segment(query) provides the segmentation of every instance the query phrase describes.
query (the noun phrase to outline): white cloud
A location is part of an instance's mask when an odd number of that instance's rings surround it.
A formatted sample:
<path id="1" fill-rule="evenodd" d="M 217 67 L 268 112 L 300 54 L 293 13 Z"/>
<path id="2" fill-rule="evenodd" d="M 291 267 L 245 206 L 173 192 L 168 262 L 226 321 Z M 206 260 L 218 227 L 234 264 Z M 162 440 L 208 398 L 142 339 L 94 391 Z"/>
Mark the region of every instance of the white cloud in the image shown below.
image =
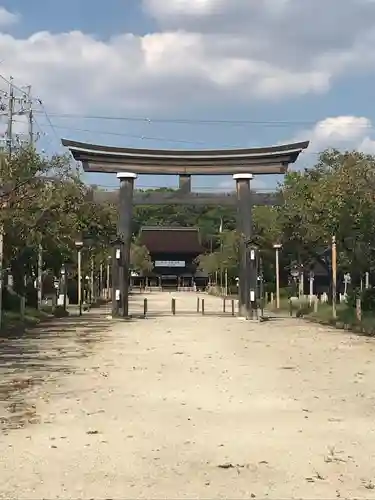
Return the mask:
<path id="1" fill-rule="evenodd" d="M 227 52 L 233 42 L 228 39 L 226 44 L 220 37 L 184 32 L 166 32 L 149 34 L 142 37 L 129 34 L 116 37 L 105 43 L 81 32 L 58 34 L 39 32 L 27 39 L 16 39 L 8 35 L 0 35 L 0 53 L 6 53 L 7 57 L 2 66 L 2 72 L 16 76 L 17 82 L 29 83 L 56 108 L 66 112 L 95 107 L 97 109 L 151 109 L 156 106 L 181 106 L 181 103 L 195 104 L 219 101 L 226 98 L 229 102 L 246 100 L 253 97 L 274 98 L 328 89 L 330 75 L 315 69 L 295 73 L 286 67 L 276 67 L 266 60 L 254 60 L 250 57 Z M 221 43 L 223 50 L 217 50 Z"/>
<path id="2" fill-rule="evenodd" d="M 313 128 L 300 133 L 292 140 L 301 140 L 310 139 L 310 148 L 306 152 L 319 152 L 327 148 L 350 149 L 361 151 L 366 153 L 375 154 L 375 134 L 372 122 L 369 118 L 352 116 L 339 116 L 335 117 L 330 117 L 317 123 Z"/>
<path id="3" fill-rule="evenodd" d="M 0 27 L 4 27 L 15 24 L 19 21 L 19 15 L 11 12 L 6 9 L 5 8 L 0 6 Z"/>
<path id="4" fill-rule="evenodd" d="M 13 75 L 19 84 L 32 84 L 35 92 L 45 99 L 49 108 L 66 112 L 93 111 L 117 112 L 125 110 L 151 114 L 155 108 L 165 109 L 198 108 L 201 104 L 246 103 L 253 99 L 280 99 L 292 96 L 326 92 L 338 78 L 352 71 L 371 71 L 375 60 L 375 3 L 367 0 L 325 0 L 322 14 L 316 19 L 317 5 L 315 0 L 143 0 L 144 8 L 157 19 L 161 31 L 140 36 L 128 33 L 104 41 L 78 31 L 67 33 L 40 32 L 23 39 L 0 33 L 0 53 L 8 55 L 1 68 L 4 75 Z"/>
<path id="5" fill-rule="evenodd" d="M 211 0 L 163 0 L 165 1 L 157 0 L 146 0 L 146 5 L 150 12 L 160 19 L 172 18 L 189 15 L 194 16 L 204 16 L 212 14 L 215 10 L 216 7 L 219 11 L 223 9 L 224 5 L 223 1 Z"/>

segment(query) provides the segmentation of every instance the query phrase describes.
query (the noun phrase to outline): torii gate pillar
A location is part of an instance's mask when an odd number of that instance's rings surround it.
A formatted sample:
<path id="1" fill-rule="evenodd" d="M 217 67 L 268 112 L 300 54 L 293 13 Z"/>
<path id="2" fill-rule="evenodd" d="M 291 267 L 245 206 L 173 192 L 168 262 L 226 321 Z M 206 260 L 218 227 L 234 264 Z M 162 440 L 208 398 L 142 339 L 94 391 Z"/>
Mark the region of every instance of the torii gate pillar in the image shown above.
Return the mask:
<path id="1" fill-rule="evenodd" d="M 252 174 L 241 173 L 243 174 L 236 174 L 232 177 L 236 182 L 237 204 L 237 229 L 240 236 L 239 251 L 239 316 L 248 319 L 249 317 L 253 318 L 255 307 L 256 309 L 256 285 L 257 281 L 255 256 L 249 251 L 248 246 L 252 236 L 252 206 L 250 182 L 253 178 Z"/>
<path id="2" fill-rule="evenodd" d="M 133 201 L 134 184 L 137 174 L 125 172 L 119 172 L 116 177 L 120 180 L 119 203 L 118 236 L 121 239 L 119 259 L 113 258 L 113 276 L 118 276 L 118 288 L 114 294 L 112 300 L 112 316 L 119 316 L 125 318 L 129 318 L 129 284 L 130 262 L 130 255 L 132 232 L 132 223 Z"/>

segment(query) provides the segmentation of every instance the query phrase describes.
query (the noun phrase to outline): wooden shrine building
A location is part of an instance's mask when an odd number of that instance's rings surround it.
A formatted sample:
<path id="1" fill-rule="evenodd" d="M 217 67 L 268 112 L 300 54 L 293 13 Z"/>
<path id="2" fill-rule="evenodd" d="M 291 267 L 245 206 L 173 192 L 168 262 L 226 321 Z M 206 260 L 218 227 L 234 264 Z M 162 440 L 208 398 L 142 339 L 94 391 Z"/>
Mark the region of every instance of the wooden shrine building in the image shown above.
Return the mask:
<path id="1" fill-rule="evenodd" d="M 199 272 L 195 261 L 196 257 L 205 251 L 201 243 L 199 231 L 197 228 L 154 226 L 156 227 L 142 227 L 140 233 L 140 243 L 144 245 L 149 251 L 153 265 L 153 269 L 145 275 L 148 285 L 160 287 L 163 289 L 173 289 L 190 288 L 196 285 L 200 288 L 206 286 L 209 279 Z"/>
<path id="2" fill-rule="evenodd" d="M 119 213 L 118 236 L 115 243 L 112 262 L 113 292 L 112 316 L 128 317 L 129 311 L 130 250 L 132 233 L 131 227 L 133 203 L 146 205 L 153 204 L 202 204 L 207 205 L 236 204 L 238 217 L 237 228 L 241 237 L 239 251 L 239 315 L 246 318 L 252 318 L 256 307 L 257 269 L 256 251 L 252 242 L 252 206 L 262 204 L 278 204 L 278 200 L 252 191 L 250 185 L 254 175 L 285 174 L 289 164 L 294 163 L 302 151 L 308 147 L 309 141 L 262 148 L 190 151 L 176 150 L 155 150 L 113 147 L 83 143 L 69 140 L 62 140 L 62 144 L 68 148 L 76 160 L 82 162 L 83 168 L 86 172 L 116 173 L 120 184 L 118 201 Z M 192 175 L 233 175 L 237 192 L 232 196 L 218 194 L 211 197 L 204 193 L 191 193 L 191 179 Z M 142 193 L 134 197 L 134 182 L 139 174 L 164 175 L 179 175 L 180 187 L 175 193 Z"/>

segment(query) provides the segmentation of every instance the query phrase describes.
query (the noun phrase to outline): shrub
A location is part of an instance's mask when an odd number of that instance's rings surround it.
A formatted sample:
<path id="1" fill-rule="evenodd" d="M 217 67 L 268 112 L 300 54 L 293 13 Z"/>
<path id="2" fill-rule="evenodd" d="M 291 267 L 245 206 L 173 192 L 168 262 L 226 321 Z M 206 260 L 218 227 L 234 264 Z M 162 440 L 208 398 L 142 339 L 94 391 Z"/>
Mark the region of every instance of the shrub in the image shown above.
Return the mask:
<path id="1" fill-rule="evenodd" d="M 69 312 L 66 310 L 65 310 L 63 306 L 58 305 L 58 306 L 55 307 L 53 311 L 53 315 L 58 318 L 66 317 L 69 316 Z"/>
<path id="2" fill-rule="evenodd" d="M 300 305 L 299 309 L 297 310 L 296 317 L 303 317 L 309 314 L 313 311 L 313 305 L 311 305 L 308 303 L 304 301 L 305 302 L 299 303 Z"/>
<path id="3" fill-rule="evenodd" d="M 98 298 L 93 302 L 91 303 L 91 307 L 93 308 L 100 307 L 108 303 L 109 301 L 103 298 Z"/>
<path id="4" fill-rule="evenodd" d="M 293 297 L 294 287 L 290 286 L 287 287 L 281 288 L 280 289 L 280 299 L 286 299 L 291 297 L 292 295 Z"/>
<path id="5" fill-rule="evenodd" d="M 6 287 L 4 289 L 3 287 L 2 300 L 2 305 L 5 310 L 19 312 L 20 308 L 21 300 L 19 295 L 11 289 L 10 289 Z"/>
<path id="6" fill-rule="evenodd" d="M 53 314 L 54 310 L 54 307 L 52 305 L 48 305 L 44 304 L 45 305 L 42 305 L 41 311 L 42 311 L 47 314 Z"/>
<path id="7" fill-rule="evenodd" d="M 348 295 L 346 301 L 349 308 L 356 308 L 356 300 L 359 298 L 361 301 L 361 308 L 363 312 L 371 311 L 375 311 L 375 288 L 368 288 L 370 289 L 365 289 L 361 291 L 357 289 L 352 290 Z"/>

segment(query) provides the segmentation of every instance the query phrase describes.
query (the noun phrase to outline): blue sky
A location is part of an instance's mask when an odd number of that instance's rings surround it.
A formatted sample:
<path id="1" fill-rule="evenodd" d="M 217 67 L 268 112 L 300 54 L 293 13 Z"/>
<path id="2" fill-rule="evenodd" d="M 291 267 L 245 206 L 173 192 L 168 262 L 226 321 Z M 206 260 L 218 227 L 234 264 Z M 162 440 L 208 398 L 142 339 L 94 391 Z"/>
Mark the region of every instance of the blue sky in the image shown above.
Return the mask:
<path id="1" fill-rule="evenodd" d="M 43 100 L 48 119 L 36 104 L 36 127 L 43 132 L 37 144 L 48 152 L 62 151 L 57 138 L 64 137 L 96 143 L 135 147 L 192 149 L 259 146 L 297 139 L 312 139 L 310 152 L 302 156 L 297 168 L 310 164 L 316 157 L 316 152 L 328 146 L 374 150 L 372 124 L 375 119 L 371 104 L 375 93 L 373 81 L 375 5 L 368 0 L 328 0 L 324 2 L 325 20 L 308 18 L 317 0 L 298 0 L 254 2 L 250 0 L 231 0 L 228 4 L 215 0 L 137 0 L 66 0 L 62 2 L 47 0 L 0 0 L 0 7 L 9 14 L 14 14 L 13 22 L 0 13 L 0 61 L 0 72 L 5 77 L 14 76 L 17 85 L 33 84 L 33 94 Z M 143 186 L 170 185 L 178 180 L 146 176 L 137 183 Z M 197 178 L 195 186 L 231 186 L 230 179 Z M 109 186 L 118 184 L 114 176 L 92 175 L 86 176 L 88 182 Z M 278 179 L 256 179 L 259 187 L 272 188 Z M 176 123 L 185 118 L 189 123 Z"/>

